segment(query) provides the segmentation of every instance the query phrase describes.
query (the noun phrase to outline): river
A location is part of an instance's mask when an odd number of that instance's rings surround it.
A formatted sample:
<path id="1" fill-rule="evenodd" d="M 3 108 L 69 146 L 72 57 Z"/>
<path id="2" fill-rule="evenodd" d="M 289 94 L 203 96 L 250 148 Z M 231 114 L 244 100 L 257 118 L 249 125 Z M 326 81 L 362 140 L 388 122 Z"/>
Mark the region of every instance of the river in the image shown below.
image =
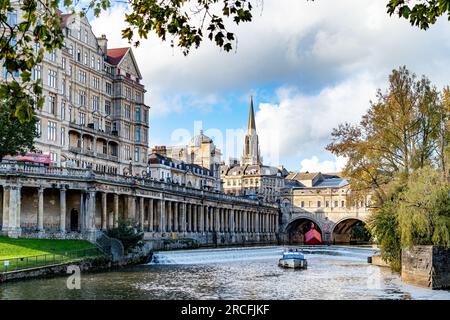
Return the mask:
<path id="1" fill-rule="evenodd" d="M 308 264 L 308 270 L 296 270 L 282 269 L 276 265 L 284 247 L 275 247 L 185 250 L 155 253 L 151 263 L 107 272 L 81 274 L 81 289 L 67 289 L 67 277 L 44 278 L 0 284 L 0 299 L 193 299 L 375 299 L 441 299 L 450 300 L 450 291 L 424 289 L 402 283 L 398 274 L 392 272 L 388 269 L 374 266 L 367 263 L 367 257 L 375 251 L 368 248 L 328 246 L 304 247 Z"/>

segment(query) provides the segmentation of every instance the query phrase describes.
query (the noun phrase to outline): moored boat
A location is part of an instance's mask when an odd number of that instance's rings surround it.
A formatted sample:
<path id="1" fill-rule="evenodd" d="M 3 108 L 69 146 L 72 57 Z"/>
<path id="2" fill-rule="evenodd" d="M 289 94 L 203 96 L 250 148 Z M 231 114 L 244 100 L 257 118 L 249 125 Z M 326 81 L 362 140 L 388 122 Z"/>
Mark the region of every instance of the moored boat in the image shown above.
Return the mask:
<path id="1" fill-rule="evenodd" d="M 278 264 L 280 267 L 298 269 L 306 269 L 307 267 L 307 261 L 301 251 L 291 249 L 283 253 L 283 255 Z"/>

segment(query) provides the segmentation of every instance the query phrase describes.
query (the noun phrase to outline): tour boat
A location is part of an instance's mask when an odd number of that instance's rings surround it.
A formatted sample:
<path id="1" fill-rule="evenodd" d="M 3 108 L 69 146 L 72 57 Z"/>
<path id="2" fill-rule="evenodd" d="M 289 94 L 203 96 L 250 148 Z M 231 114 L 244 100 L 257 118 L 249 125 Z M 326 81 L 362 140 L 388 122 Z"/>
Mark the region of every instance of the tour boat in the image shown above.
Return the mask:
<path id="1" fill-rule="evenodd" d="M 323 243 L 322 242 L 321 234 L 316 230 L 315 229 L 314 224 L 312 224 L 310 230 L 306 233 L 305 234 L 305 244 L 312 245 L 319 244 Z"/>
<path id="2" fill-rule="evenodd" d="M 297 249 L 293 250 L 294 249 L 290 249 L 290 250 L 283 252 L 283 255 L 278 264 L 280 267 L 298 269 L 306 269 L 307 267 L 307 261 L 302 253 L 302 252 Z"/>

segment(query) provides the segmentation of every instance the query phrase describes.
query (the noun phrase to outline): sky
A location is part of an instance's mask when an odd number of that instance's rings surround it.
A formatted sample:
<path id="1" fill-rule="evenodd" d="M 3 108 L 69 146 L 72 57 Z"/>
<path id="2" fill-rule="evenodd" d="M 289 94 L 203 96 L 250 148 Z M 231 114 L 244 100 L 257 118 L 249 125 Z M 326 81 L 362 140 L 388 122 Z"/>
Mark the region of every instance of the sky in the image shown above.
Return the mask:
<path id="1" fill-rule="evenodd" d="M 450 84 L 450 23 L 444 17 L 426 31 L 411 26 L 408 21 L 386 14 L 386 0 L 319 0 L 314 2 L 303 0 L 257 0 L 252 22 L 230 27 L 235 33 L 238 41 L 236 49 L 228 53 L 205 40 L 198 50 L 193 49 L 186 58 L 178 48 L 171 48 L 169 42 L 163 42 L 152 35 L 133 51 L 139 65 L 147 91 L 145 101 L 150 107 L 150 146 L 186 144 L 190 138 L 201 130 L 213 139 L 222 152 L 225 163 L 231 157 L 241 158 L 243 139 L 247 125 L 250 99 L 253 95 L 257 130 L 264 163 L 275 166 L 282 165 L 293 171 L 310 171 L 333 172 L 341 170 L 345 164 L 345 159 L 337 157 L 324 149 L 330 143 L 332 129 L 344 122 L 358 123 L 376 96 L 377 88 L 386 92 L 388 77 L 392 70 L 404 65 L 419 76 L 425 75 L 440 89 Z M 116 5 L 98 18 L 90 19 L 96 36 L 107 35 L 109 48 L 129 46 L 126 40 L 121 39 L 121 30 L 127 26 L 124 20 L 125 7 Z"/>

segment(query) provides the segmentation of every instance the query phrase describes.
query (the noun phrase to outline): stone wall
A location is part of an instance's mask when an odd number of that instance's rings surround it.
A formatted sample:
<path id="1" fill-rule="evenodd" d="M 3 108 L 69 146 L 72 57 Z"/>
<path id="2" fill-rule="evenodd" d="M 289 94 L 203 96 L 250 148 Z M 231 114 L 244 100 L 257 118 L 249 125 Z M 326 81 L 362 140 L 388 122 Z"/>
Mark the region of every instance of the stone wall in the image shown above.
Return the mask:
<path id="1" fill-rule="evenodd" d="M 404 282 L 423 287 L 434 289 L 439 289 L 450 288 L 450 249 L 446 249 L 442 247 L 432 246 L 414 246 L 412 249 L 402 249 L 402 264 L 401 277 Z"/>

